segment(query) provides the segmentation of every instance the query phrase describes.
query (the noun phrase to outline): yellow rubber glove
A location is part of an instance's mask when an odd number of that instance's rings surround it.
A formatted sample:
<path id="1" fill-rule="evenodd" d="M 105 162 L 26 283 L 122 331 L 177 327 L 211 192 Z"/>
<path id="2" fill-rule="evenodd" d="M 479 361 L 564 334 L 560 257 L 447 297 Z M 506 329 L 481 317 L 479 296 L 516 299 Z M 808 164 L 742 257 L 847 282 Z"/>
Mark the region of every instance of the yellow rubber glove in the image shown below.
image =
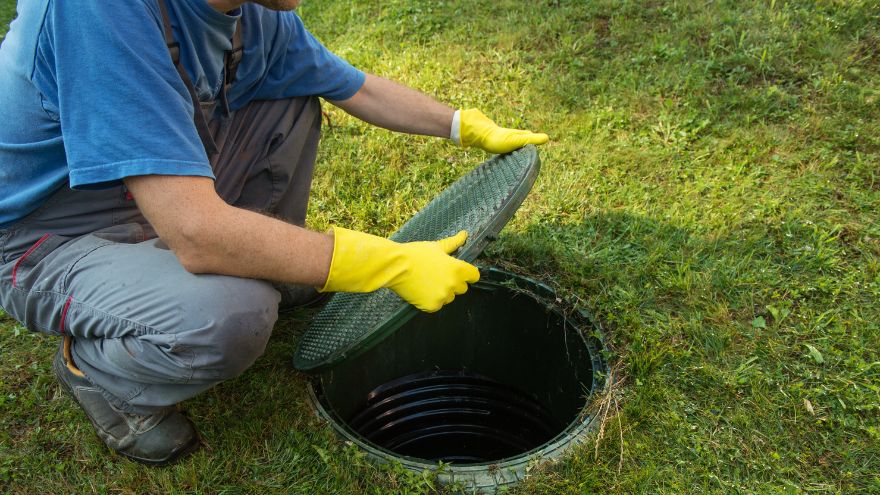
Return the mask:
<path id="1" fill-rule="evenodd" d="M 466 147 L 475 146 L 492 153 L 506 153 L 512 151 L 528 144 L 540 145 L 546 143 L 549 139 L 549 135 L 542 133 L 534 133 L 530 131 L 503 128 L 487 117 L 479 110 L 475 109 L 459 110 L 460 128 L 460 141 L 462 146 Z"/>
<path id="2" fill-rule="evenodd" d="M 328 278 L 321 291 L 369 292 L 384 287 L 390 288 L 406 301 L 426 312 L 434 312 L 452 301 L 456 295 L 465 293 L 469 283 L 478 282 L 480 275 L 476 266 L 449 256 L 467 240 L 467 232 L 463 231 L 454 236 L 437 241 L 399 243 L 379 237 L 334 226 L 334 249 Z"/>

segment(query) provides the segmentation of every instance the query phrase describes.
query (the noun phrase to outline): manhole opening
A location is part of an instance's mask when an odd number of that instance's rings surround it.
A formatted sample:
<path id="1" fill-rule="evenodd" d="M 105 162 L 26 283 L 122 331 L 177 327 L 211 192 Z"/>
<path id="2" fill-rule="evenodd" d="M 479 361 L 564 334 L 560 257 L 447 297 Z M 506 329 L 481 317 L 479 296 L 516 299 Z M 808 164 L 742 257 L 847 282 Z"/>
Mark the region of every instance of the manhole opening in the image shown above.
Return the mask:
<path id="1" fill-rule="evenodd" d="M 536 397 L 519 389 L 473 372 L 440 370 L 410 375 L 382 385 L 368 394 L 363 407 L 347 423 L 366 440 L 397 454 L 425 460 L 462 464 L 490 462 L 515 456 L 536 448 L 550 440 L 565 428 Z"/>
<path id="2" fill-rule="evenodd" d="M 547 287 L 499 270 L 483 270 L 483 280 L 438 313 L 417 315 L 380 344 L 316 376 L 313 386 L 319 409 L 342 434 L 380 458 L 430 463 L 441 461 L 461 466 L 486 465 L 528 457 L 541 449 L 557 453 L 586 428 L 588 399 L 604 384 L 604 367 L 600 344 L 588 319 L 566 313 L 556 305 L 555 297 Z"/>

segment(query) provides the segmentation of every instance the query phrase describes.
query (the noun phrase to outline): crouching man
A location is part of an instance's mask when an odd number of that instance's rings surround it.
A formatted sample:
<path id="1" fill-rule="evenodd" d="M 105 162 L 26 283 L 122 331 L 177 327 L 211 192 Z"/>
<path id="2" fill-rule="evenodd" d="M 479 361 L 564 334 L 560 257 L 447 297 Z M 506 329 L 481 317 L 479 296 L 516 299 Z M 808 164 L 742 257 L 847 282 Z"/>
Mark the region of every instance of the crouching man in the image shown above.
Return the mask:
<path id="1" fill-rule="evenodd" d="M 174 405 L 246 370 L 263 352 L 281 307 L 307 303 L 324 291 L 365 292 L 387 287 L 424 311 L 436 311 L 480 278 L 476 267 L 449 256 L 466 240 L 467 232 L 439 241 L 402 244 L 336 226 L 328 235 L 303 228 L 321 124 L 320 96 L 360 119 L 391 130 L 450 138 L 457 143 L 499 153 L 548 140 L 546 135 L 500 128 L 476 109 L 457 111 L 416 91 L 360 71 L 327 50 L 304 27 L 294 10 L 299 0 L 100 0 L 68 1 L 37 0 L 18 3 L 18 16 L 0 50 L 0 306 L 29 329 L 63 337 L 53 368 L 61 384 L 87 414 L 101 439 L 111 448 L 134 460 L 155 464 L 169 463 L 198 445 L 195 427 Z"/>

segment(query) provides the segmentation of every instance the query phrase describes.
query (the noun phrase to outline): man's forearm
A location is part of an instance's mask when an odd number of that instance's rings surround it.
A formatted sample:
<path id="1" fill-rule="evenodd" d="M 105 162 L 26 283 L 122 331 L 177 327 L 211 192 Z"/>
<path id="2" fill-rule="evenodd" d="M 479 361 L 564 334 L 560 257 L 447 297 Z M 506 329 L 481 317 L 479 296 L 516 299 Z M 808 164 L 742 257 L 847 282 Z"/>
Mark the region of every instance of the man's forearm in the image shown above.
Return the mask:
<path id="1" fill-rule="evenodd" d="M 347 100 L 330 102 L 354 116 L 372 124 L 394 131 L 449 138 L 454 113 L 454 109 L 420 92 L 386 79 L 368 73 L 364 85 L 356 94 Z"/>
<path id="2" fill-rule="evenodd" d="M 142 212 L 177 256 L 184 268 L 193 273 L 210 273 L 291 283 L 299 283 L 322 287 L 326 281 L 333 252 L 333 236 L 307 230 L 261 214 L 228 205 L 217 196 L 210 179 L 197 177 L 143 176 L 127 178 L 125 182 L 133 194 Z"/>
<path id="3" fill-rule="evenodd" d="M 200 230 L 200 238 L 191 240 L 186 250 L 178 254 L 192 273 L 210 273 L 283 282 L 304 284 L 320 287 L 326 282 L 333 252 L 333 236 L 312 231 L 254 212 L 229 206 L 225 212 Z"/>
<path id="4" fill-rule="evenodd" d="M 334 227 L 335 236 L 317 233 L 253 212 L 228 205 L 216 194 L 212 180 L 205 177 L 148 175 L 125 178 L 124 182 L 132 193 L 141 211 L 174 253 L 187 271 L 313 285 L 321 290 L 363 292 L 388 287 L 414 306 L 427 311 L 436 311 L 467 290 L 467 284 L 479 281 L 479 272 L 477 268 L 450 255 L 466 241 L 467 233 L 463 231 L 452 237 L 436 241 L 401 243 L 363 233 Z"/>

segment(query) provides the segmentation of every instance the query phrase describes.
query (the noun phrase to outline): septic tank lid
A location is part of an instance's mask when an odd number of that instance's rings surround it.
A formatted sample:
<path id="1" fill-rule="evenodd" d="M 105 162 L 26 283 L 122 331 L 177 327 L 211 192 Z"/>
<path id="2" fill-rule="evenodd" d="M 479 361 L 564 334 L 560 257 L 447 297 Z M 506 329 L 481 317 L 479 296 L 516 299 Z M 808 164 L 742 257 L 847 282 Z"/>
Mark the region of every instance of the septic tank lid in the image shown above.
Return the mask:
<path id="1" fill-rule="evenodd" d="M 537 149 L 530 145 L 510 153 L 492 157 L 445 190 L 392 235 L 391 239 L 400 242 L 424 241 L 435 240 L 451 236 L 462 230 L 469 231 L 468 241 L 454 254 L 457 258 L 470 262 L 474 260 L 512 217 L 524 200 L 535 181 L 540 165 Z M 335 293 L 316 317 L 302 338 L 294 357 L 294 366 L 301 371 L 313 371 L 331 366 L 368 349 L 390 335 L 418 313 L 418 309 L 406 302 L 388 288 L 369 293 Z"/>

